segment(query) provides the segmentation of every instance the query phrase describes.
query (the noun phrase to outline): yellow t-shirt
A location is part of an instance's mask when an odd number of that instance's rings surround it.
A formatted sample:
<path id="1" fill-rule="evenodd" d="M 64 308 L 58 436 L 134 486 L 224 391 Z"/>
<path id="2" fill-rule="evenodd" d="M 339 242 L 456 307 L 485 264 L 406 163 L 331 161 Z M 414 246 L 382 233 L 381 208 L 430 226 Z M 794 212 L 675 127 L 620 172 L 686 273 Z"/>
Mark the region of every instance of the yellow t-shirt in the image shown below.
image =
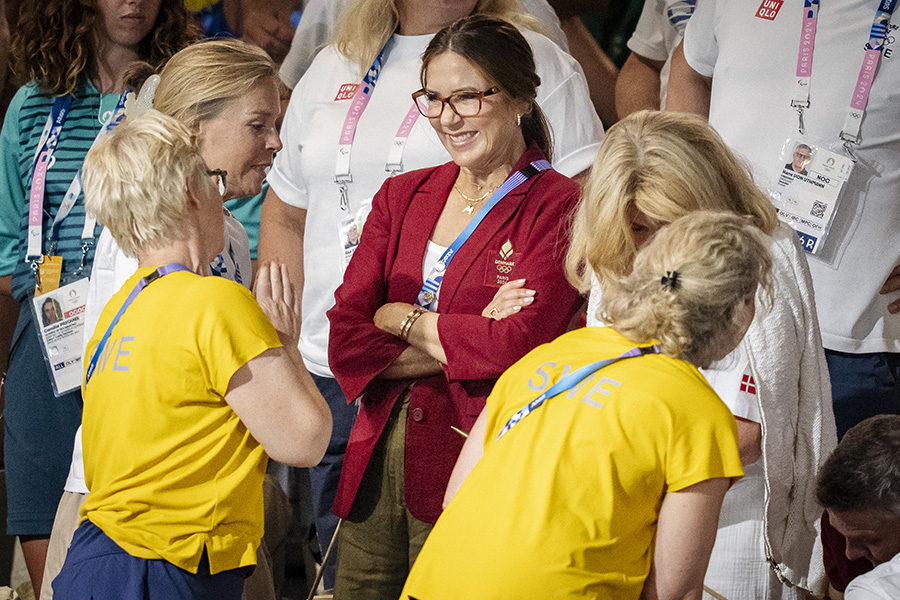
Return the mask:
<path id="1" fill-rule="evenodd" d="M 255 564 L 255 552 L 263 532 L 262 484 L 267 456 L 224 399 L 231 377 L 241 366 L 268 349 L 281 346 L 276 332 L 252 295 L 239 284 L 217 277 L 203 277 L 187 272 L 176 272 L 153 282 L 136 297 L 113 330 L 84 394 L 83 435 L 86 484 L 91 491 L 80 512 L 127 552 L 139 558 L 161 559 L 194 573 L 206 547 L 212 573 Z M 104 309 L 87 349 L 89 358 L 112 319 L 141 277 L 155 269 L 143 268 L 127 281 Z"/>
<path id="2" fill-rule="evenodd" d="M 648 572 L 659 511 L 664 495 L 711 478 L 742 476 L 733 417 L 693 365 L 659 354 L 621 360 L 599 371 L 572 390 L 548 399 L 499 440 L 495 438 L 511 416 L 565 375 L 591 362 L 619 355 L 636 345 L 609 328 L 582 328 L 532 351 L 502 375 L 487 401 L 488 415 L 484 454 L 432 531 L 408 578 L 401 598 L 437 600 L 463 597 L 520 600 L 524 598 L 567 598 L 638 599 Z"/>

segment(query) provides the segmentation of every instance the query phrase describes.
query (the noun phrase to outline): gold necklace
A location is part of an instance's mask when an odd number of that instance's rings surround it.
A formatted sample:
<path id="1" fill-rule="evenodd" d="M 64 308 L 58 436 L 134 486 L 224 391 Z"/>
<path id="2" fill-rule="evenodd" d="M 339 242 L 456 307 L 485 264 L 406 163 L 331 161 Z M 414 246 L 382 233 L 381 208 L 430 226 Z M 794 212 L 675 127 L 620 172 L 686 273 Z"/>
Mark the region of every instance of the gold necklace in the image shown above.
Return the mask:
<path id="1" fill-rule="evenodd" d="M 468 214 L 472 214 L 475 206 L 476 205 L 485 199 L 496 190 L 496 187 L 490 189 L 478 198 L 471 198 L 464 194 L 455 181 L 454 188 L 464 200 L 470 203 L 470 204 L 462 209 L 462 212 Z"/>

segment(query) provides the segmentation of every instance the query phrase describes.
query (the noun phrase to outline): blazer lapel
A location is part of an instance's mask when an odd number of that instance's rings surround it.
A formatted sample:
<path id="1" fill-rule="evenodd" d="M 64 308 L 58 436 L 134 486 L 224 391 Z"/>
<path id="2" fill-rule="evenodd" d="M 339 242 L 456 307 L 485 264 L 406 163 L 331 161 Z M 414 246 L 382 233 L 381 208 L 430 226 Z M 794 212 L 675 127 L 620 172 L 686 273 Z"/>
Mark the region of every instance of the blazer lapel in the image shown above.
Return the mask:
<path id="1" fill-rule="evenodd" d="M 457 166 L 451 162 L 441 166 L 427 179 L 423 182 L 412 196 L 404 219 L 401 225 L 402 231 L 396 232 L 402 245 L 398 250 L 397 265 L 398 270 L 406 275 L 409 282 L 409 289 L 400 290 L 400 296 L 407 302 L 414 303 L 424 283 L 422 276 L 423 261 L 431 234 L 443 209 L 459 170 Z"/>

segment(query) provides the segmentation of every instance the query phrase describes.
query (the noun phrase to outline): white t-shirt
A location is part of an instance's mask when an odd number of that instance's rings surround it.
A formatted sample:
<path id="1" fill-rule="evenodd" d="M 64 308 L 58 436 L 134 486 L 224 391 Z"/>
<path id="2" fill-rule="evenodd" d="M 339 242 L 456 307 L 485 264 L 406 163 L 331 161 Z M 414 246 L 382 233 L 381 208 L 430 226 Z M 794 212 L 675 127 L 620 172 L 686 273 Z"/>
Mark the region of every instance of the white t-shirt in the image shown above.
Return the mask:
<path id="1" fill-rule="evenodd" d="M 900 352 L 900 315 L 890 315 L 886 308 L 899 294 L 879 295 L 879 291 L 894 266 L 900 264 L 900 107 L 897 101 L 900 63 L 893 35 L 889 34 L 861 128 L 862 143 L 853 149 L 860 158 L 849 181 L 820 256 L 808 256 L 825 348 L 846 352 Z M 758 184 L 768 187 L 781 169 L 777 159 L 787 139 L 798 131 L 798 117 L 790 102 L 795 78 L 803 3 L 798 1 L 782 3 L 773 20 L 755 16 L 760 4 L 738 0 L 700 1 L 685 31 L 684 50 L 688 64 L 701 75 L 713 78 L 709 120 L 730 147 L 750 161 Z M 838 140 L 860 69 L 877 3 L 859 0 L 823 3 L 819 11 L 810 89 L 811 106 L 804 113 L 807 134 L 833 143 Z"/>
<path id="2" fill-rule="evenodd" d="M 726 357 L 712 364 L 708 369 L 699 369 L 710 385 L 727 406 L 733 415 L 752 421 L 759 422 L 761 418 L 758 404 L 756 384 L 752 375 L 746 351 L 739 345 Z M 594 278 L 588 304 L 587 326 L 609 326 L 597 314 L 602 292 L 598 279 Z"/>
<path id="3" fill-rule="evenodd" d="M 895 600 L 900 597 L 900 553 L 890 561 L 882 564 L 871 571 L 853 579 L 846 589 L 844 595 L 844 600 Z"/>
<path id="4" fill-rule="evenodd" d="M 317 53 L 327 45 L 337 27 L 342 11 L 350 0 L 309 0 L 305 6 L 288 53 L 280 68 L 281 79 L 289 88 L 293 89 L 310 66 Z M 538 20 L 544 34 L 566 51 L 569 50 L 567 39 L 560 26 L 559 18 L 546 0 L 522 0 L 523 9 Z"/>
<path id="5" fill-rule="evenodd" d="M 645 0 L 641 15 L 632 36 L 627 43 L 628 48 L 635 53 L 655 61 L 664 62 L 660 75 L 660 106 L 664 108 L 672 54 L 684 36 L 684 31 L 696 5 L 696 0 Z"/>
<path id="6" fill-rule="evenodd" d="M 393 36 L 376 87 L 358 125 L 351 154 L 351 178 L 348 211 L 341 211 L 339 189 L 334 180 L 338 137 L 350 104 L 348 94 L 339 95 L 342 86 L 360 83 L 359 68 L 330 46 L 321 51 L 292 94 L 281 130 L 283 146 L 268 177 L 271 188 L 285 203 L 307 210 L 304 244 L 303 324 L 299 347 L 309 371 L 321 376 L 332 376 L 328 366 L 327 349 L 329 327 L 326 312 L 334 303 L 334 293 L 341 282 L 343 249 L 338 229 L 343 219 L 356 213 L 365 200 L 372 198 L 388 175 L 385 170 L 388 153 L 399 126 L 412 105 L 410 94 L 421 87 L 419 80 L 422 54 L 433 36 Z M 576 61 L 543 35 L 528 31 L 522 32 L 534 51 L 537 70 L 542 82 L 536 97 L 551 127 L 554 141 L 554 168 L 570 177 L 590 167 L 603 136 L 602 127 L 588 95 L 586 81 Z M 447 163 L 451 159 L 427 120 L 420 117 L 412 127 L 403 155 L 403 172 Z"/>

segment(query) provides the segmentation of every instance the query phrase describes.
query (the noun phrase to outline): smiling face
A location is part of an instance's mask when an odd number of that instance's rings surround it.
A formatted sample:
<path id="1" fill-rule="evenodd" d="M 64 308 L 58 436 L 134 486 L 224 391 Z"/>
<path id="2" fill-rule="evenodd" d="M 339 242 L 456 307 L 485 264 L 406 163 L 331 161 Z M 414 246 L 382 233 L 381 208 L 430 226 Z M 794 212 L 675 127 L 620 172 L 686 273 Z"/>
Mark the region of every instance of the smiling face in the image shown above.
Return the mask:
<path id="1" fill-rule="evenodd" d="M 135 51 L 139 43 L 147 36 L 154 26 L 162 0 L 96 0 L 96 7 L 99 13 L 95 28 L 96 33 L 102 44 L 107 44 L 123 47 Z"/>
<path id="2" fill-rule="evenodd" d="M 842 512 L 828 509 L 830 523 L 846 538 L 845 554 L 849 560 L 865 558 L 876 566 L 889 561 L 900 552 L 900 517 L 881 510 L 870 509 L 859 511 L 846 511 Z"/>
<path id="3" fill-rule="evenodd" d="M 522 132 L 517 122 L 517 116 L 527 113 L 530 107 L 528 102 L 512 99 L 503 89 L 498 93 L 483 98 L 480 113 L 471 117 L 460 117 L 446 105 L 441 116 L 429 119 L 439 138 L 458 166 L 482 177 L 506 165 L 512 166 L 526 149 Z M 428 65 L 425 77 L 425 89 L 444 98 L 463 92 L 482 92 L 498 85 L 490 81 L 468 60 L 453 52 L 446 52 L 433 58 Z"/>
<path id="4" fill-rule="evenodd" d="M 282 148 L 275 122 L 281 109 L 276 81 L 267 79 L 258 82 L 248 93 L 228 101 L 216 117 L 199 123 L 203 158 L 210 169 L 223 169 L 227 171 L 226 200 L 260 193 L 266 170 L 272 163 L 274 153 Z"/>

